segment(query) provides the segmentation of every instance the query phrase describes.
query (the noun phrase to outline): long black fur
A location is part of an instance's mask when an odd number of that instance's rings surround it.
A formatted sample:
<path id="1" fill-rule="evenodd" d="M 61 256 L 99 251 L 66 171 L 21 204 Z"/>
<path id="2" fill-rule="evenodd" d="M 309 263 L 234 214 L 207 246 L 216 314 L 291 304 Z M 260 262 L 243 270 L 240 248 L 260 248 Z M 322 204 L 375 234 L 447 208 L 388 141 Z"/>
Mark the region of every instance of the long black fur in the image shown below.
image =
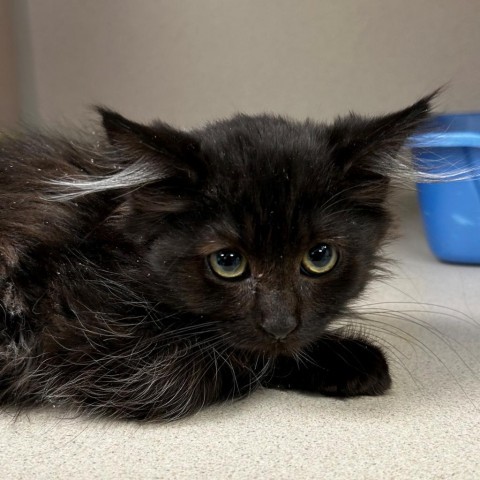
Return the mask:
<path id="1" fill-rule="evenodd" d="M 397 113 L 372 119 L 351 115 L 327 125 L 267 115 L 253 116 L 239 115 L 190 132 L 178 131 L 160 122 L 143 126 L 101 107 L 105 135 L 81 140 L 30 132 L 0 137 L 0 402 L 20 406 L 51 403 L 116 417 L 142 419 L 175 419 L 198 410 L 202 406 L 247 394 L 258 386 L 299 389 L 340 396 L 382 394 L 391 384 L 386 360 L 381 350 L 362 339 L 337 335 L 328 328 L 361 293 L 381 264 L 380 249 L 390 227 L 390 215 L 385 204 L 398 153 L 409 136 L 428 118 L 430 96 Z M 207 256 L 225 247 L 239 251 L 248 259 L 248 273 L 238 281 L 221 279 L 208 267 Z M 306 276 L 300 266 L 303 254 L 322 241 L 334 246 L 339 253 L 338 263 L 330 272 L 317 277 Z M 288 317 L 296 326 L 282 341 L 271 336 L 261 325 L 282 326 Z"/>

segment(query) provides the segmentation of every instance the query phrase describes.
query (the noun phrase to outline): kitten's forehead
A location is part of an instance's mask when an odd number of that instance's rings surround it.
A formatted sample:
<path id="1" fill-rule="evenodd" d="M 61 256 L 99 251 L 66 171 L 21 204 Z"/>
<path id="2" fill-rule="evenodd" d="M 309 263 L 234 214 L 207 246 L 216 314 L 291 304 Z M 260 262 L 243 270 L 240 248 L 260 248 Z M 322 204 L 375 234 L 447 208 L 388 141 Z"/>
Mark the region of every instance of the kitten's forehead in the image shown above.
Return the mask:
<path id="1" fill-rule="evenodd" d="M 248 192 L 258 197 L 270 210 L 278 204 L 284 206 L 296 200 L 296 196 L 308 194 L 310 190 L 321 190 L 326 188 L 328 180 L 328 173 L 331 167 L 328 158 L 328 143 L 325 138 L 324 128 L 310 121 L 299 122 L 279 117 L 263 115 L 259 116 L 239 115 L 229 120 L 217 123 L 207 128 L 204 134 L 203 149 L 208 159 L 214 179 L 220 189 L 224 187 L 228 189 L 230 194 L 238 192 L 244 195 Z"/>
<path id="2" fill-rule="evenodd" d="M 215 125 L 214 142 L 208 143 L 206 150 L 211 165 L 217 208 L 224 213 L 229 220 L 229 230 L 250 248 L 260 251 L 268 250 L 278 252 L 290 245 L 307 244 L 321 229 L 322 206 L 328 199 L 329 169 L 328 152 L 321 128 L 309 122 L 293 122 L 277 117 L 255 117 L 239 116 L 227 122 Z"/>
<path id="3" fill-rule="evenodd" d="M 208 126 L 202 133 L 204 146 L 217 155 L 225 157 L 228 162 L 242 161 L 241 163 L 265 160 L 269 157 L 272 162 L 271 166 L 275 168 L 275 163 L 285 163 L 289 159 L 293 161 L 308 154 L 318 154 L 325 151 L 325 127 L 308 120 L 301 122 L 278 116 L 268 115 L 249 116 L 245 115 L 238 115 L 228 120 L 214 123 Z"/>
<path id="4" fill-rule="evenodd" d="M 331 212 L 327 214 L 321 207 L 303 208 L 291 208 L 278 202 L 271 211 L 269 205 L 263 205 L 255 201 L 241 205 L 233 203 L 226 204 L 221 214 L 216 216 L 216 222 L 207 226 L 206 232 L 201 241 L 202 247 L 202 253 L 206 255 L 225 248 L 239 249 L 250 259 L 255 259 L 257 263 L 268 269 L 275 265 L 282 268 L 288 268 L 291 262 L 298 262 L 308 249 L 319 243 L 325 242 L 343 246 L 348 243 L 349 233 L 344 216 Z"/>

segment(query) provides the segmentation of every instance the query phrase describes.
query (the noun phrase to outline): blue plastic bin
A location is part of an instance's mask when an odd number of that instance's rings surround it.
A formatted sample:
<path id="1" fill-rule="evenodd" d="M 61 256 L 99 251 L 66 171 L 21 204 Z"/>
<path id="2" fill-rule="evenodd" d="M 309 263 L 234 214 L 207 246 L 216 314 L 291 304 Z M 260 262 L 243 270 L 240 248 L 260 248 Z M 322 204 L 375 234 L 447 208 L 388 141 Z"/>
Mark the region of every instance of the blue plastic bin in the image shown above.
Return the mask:
<path id="1" fill-rule="evenodd" d="M 432 251 L 439 260 L 450 262 L 480 264 L 480 113 L 468 114 L 444 115 L 433 118 L 434 131 L 430 133 L 413 137 L 411 142 L 413 153 L 421 169 L 431 173 L 450 176 L 449 180 L 433 183 L 417 183 L 417 189 L 428 242 Z"/>

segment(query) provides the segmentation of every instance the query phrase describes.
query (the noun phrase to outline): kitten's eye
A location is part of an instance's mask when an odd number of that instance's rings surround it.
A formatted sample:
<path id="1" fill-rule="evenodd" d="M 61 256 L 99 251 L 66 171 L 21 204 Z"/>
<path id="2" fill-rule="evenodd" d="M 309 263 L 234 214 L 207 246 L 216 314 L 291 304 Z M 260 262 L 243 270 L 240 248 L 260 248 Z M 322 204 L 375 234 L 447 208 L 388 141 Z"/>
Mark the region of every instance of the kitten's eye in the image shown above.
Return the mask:
<path id="1" fill-rule="evenodd" d="M 247 266 L 247 262 L 244 256 L 233 250 L 221 250 L 210 255 L 208 258 L 209 263 L 214 273 L 223 278 L 230 279 L 237 279 L 245 273 Z"/>
<path id="2" fill-rule="evenodd" d="M 319 244 L 308 251 L 304 256 L 302 260 L 301 267 L 302 273 L 312 276 L 324 274 L 334 268 L 338 259 L 338 255 L 335 248 L 327 244 Z"/>

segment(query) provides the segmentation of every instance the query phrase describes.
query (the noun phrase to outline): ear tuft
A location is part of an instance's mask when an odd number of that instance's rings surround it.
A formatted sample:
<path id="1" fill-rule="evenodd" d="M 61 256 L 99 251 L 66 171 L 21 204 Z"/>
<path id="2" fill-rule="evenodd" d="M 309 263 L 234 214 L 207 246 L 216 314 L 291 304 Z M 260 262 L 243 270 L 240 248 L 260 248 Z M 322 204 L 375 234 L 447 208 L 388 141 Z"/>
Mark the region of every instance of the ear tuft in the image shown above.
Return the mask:
<path id="1" fill-rule="evenodd" d="M 156 122 L 152 125 L 145 125 L 132 121 L 109 109 L 98 105 L 96 109 L 102 118 L 102 123 L 110 143 L 114 144 L 141 144 L 160 153 L 169 153 L 175 156 L 195 153 L 199 151 L 199 142 L 188 133 L 176 129 L 162 122 Z"/>
<path id="2" fill-rule="evenodd" d="M 95 109 L 101 116 L 104 129 L 110 142 L 113 143 L 123 135 L 146 133 L 144 131 L 145 127 L 137 123 L 130 121 L 118 113 L 101 106 L 96 106 Z"/>
<path id="3" fill-rule="evenodd" d="M 400 152 L 410 136 L 417 132 L 431 116 L 432 102 L 442 90 L 438 89 L 406 108 L 390 114 L 368 118 L 353 114 L 336 120 L 331 127 L 327 129 L 331 157 L 334 169 L 337 173 L 340 185 L 348 190 L 363 203 L 380 204 L 384 202 L 389 190 L 389 184 L 392 179 L 397 179 L 402 182 L 411 175 L 411 167 L 409 159 L 402 156 Z"/>
<path id="4" fill-rule="evenodd" d="M 352 168 L 356 171 L 360 169 L 382 174 L 384 166 L 386 172 L 390 171 L 395 165 L 385 165 L 386 160 L 392 162 L 392 157 L 394 157 L 407 141 L 408 137 L 412 135 L 430 118 L 432 101 L 442 89 L 438 89 L 405 109 L 386 115 L 369 118 L 353 114 L 337 119 L 329 130 L 329 141 L 331 153 L 334 161 L 342 170 L 345 174 Z"/>
<path id="5" fill-rule="evenodd" d="M 118 113 L 102 106 L 97 106 L 96 110 L 101 116 L 106 135 L 112 147 L 121 147 L 122 155 L 130 161 L 146 159 L 153 163 L 160 164 L 172 171 L 182 171 L 192 178 L 198 178 L 204 176 L 206 167 L 199 155 L 200 147 L 198 140 L 188 133 L 176 129 L 162 122 L 156 122 L 151 125 L 145 125 L 129 120 Z"/>

